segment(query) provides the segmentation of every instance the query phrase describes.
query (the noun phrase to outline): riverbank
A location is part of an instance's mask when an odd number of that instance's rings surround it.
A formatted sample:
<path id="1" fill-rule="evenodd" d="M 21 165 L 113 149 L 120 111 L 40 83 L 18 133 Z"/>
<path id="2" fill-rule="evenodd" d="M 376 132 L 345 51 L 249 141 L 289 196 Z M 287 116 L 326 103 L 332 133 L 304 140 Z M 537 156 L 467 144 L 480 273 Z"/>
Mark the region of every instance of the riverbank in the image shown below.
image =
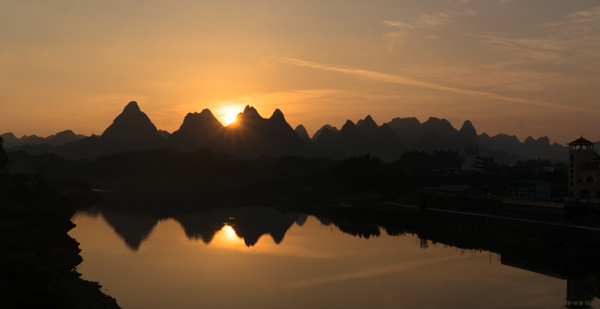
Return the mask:
<path id="1" fill-rule="evenodd" d="M 553 225 L 532 221 L 515 221 L 497 217 L 502 207 L 492 200 L 481 203 L 478 199 L 438 204 L 446 212 L 432 210 L 438 203 L 434 200 L 428 200 L 429 207 L 407 208 L 383 203 L 387 198 L 379 194 L 363 195 L 312 193 L 290 190 L 283 193 L 275 183 L 274 190 L 264 182 L 234 180 L 180 179 L 176 182 L 156 178 L 137 181 L 124 181 L 117 186 L 113 184 L 102 186 L 116 191 L 105 193 L 104 205 L 110 209 L 126 213 L 150 214 L 165 218 L 200 210 L 206 212 L 223 207 L 262 206 L 273 206 L 285 211 L 306 213 L 331 220 L 343 231 L 364 237 L 380 235 L 380 227 L 390 235 L 405 233 L 417 234 L 423 239 L 442 243 L 460 248 L 498 252 L 514 251 L 536 255 L 541 254 L 561 260 L 596 261 L 600 258 L 600 234 L 589 230 L 582 230 L 566 225 Z M 597 226 L 600 216 L 577 218 L 577 225 Z M 469 216 L 469 212 L 483 216 Z"/>
<path id="2" fill-rule="evenodd" d="M 67 234 L 75 225 L 69 220 L 75 211 L 74 203 L 84 200 L 94 200 L 94 197 L 82 190 L 45 184 L 42 189 L 32 192 L 10 192 L 6 190 L 0 191 L 0 274 L 0 302 L 3 308 L 114 308 L 120 308 L 115 299 L 101 292 L 101 287 L 98 283 L 81 279 L 76 267 L 83 261 L 80 255 L 79 243 Z M 59 195 L 60 190 L 68 196 Z"/>
<path id="3" fill-rule="evenodd" d="M 350 206 L 308 207 L 303 210 L 314 216 L 328 218 L 342 230 L 348 233 L 367 237 L 379 235 L 379 227 L 392 236 L 406 233 L 417 234 L 426 243 L 430 241 L 465 249 L 493 251 L 497 253 L 506 252 L 517 252 L 521 254 L 541 255 L 551 259 L 564 261 L 569 260 L 594 265 L 600 257 L 600 233 L 566 225 L 554 225 L 541 222 L 530 222 L 482 216 L 472 216 L 467 213 L 449 212 L 442 212 L 429 209 L 410 208 L 386 204 L 374 204 L 367 206 Z"/>
<path id="4" fill-rule="evenodd" d="M 124 179 L 96 184 L 102 189 L 112 191 L 106 194 L 104 205 L 122 212 L 153 214 L 162 217 L 180 215 L 198 210 L 209 211 L 213 208 L 247 206 L 273 206 L 286 211 L 302 212 L 320 217 L 329 218 L 341 228 L 355 235 L 378 235 L 379 226 L 392 235 L 403 233 L 415 233 L 426 239 L 445 239 L 448 245 L 471 249 L 480 249 L 498 252 L 502 250 L 517 250 L 521 252 L 541 253 L 550 256 L 592 261 L 600 258 L 600 234 L 565 226 L 554 226 L 543 223 L 525 221 L 521 222 L 491 217 L 475 217 L 464 214 L 473 213 L 494 216 L 502 215 L 502 208 L 499 200 L 475 199 L 456 199 L 442 200 L 438 197 L 431 197 L 423 204 L 423 196 L 416 194 L 409 195 L 420 207 L 414 209 L 382 204 L 391 199 L 381 194 L 347 194 L 327 192 L 305 192 L 298 182 L 279 182 L 269 179 L 245 178 L 234 179 L 172 178 L 147 178 L 143 179 Z M 600 215 L 576 218 L 578 225 L 599 227 Z M 435 212 L 434 207 L 454 212 Z"/>

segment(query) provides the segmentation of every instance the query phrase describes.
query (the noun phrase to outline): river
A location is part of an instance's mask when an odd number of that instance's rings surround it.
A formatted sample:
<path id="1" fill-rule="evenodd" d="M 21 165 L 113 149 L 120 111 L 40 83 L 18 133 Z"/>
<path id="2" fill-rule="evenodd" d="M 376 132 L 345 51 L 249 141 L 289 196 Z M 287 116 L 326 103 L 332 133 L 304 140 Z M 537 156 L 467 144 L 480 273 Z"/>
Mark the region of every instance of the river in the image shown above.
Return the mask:
<path id="1" fill-rule="evenodd" d="M 382 231 L 379 236 L 359 237 L 344 233 L 329 221 L 297 213 L 282 213 L 274 208 L 248 207 L 194 213 L 166 218 L 91 209 L 77 213 L 72 220 L 77 226 L 69 234 L 79 242 L 84 262 L 77 267 L 84 279 L 100 282 L 104 292 L 114 297 L 123 309 L 152 308 L 455 308 L 561 308 L 568 304 L 579 303 L 586 307 L 598 305 L 598 276 L 579 271 L 573 274 L 568 265 L 555 264 L 518 255 L 465 250 L 430 241 L 410 234 L 391 236 Z"/>

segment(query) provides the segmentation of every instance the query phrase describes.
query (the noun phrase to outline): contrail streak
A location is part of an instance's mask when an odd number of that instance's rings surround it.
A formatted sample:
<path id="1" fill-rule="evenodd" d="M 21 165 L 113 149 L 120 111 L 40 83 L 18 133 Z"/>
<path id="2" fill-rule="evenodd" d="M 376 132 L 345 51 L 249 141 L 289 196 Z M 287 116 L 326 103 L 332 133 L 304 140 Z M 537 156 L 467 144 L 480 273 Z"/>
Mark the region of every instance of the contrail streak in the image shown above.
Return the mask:
<path id="1" fill-rule="evenodd" d="M 292 58 L 282 57 L 281 62 L 292 65 L 312 68 L 343 73 L 360 76 L 375 80 L 386 82 L 414 86 L 429 89 L 478 97 L 482 98 L 506 101 L 516 103 L 520 103 L 545 107 L 581 112 L 600 114 L 600 111 L 584 108 L 572 106 L 567 106 L 554 103 L 540 101 L 514 97 L 504 96 L 488 92 L 464 89 L 446 86 L 420 81 L 405 77 L 389 74 L 366 70 L 338 66 L 330 65 L 307 61 Z"/>

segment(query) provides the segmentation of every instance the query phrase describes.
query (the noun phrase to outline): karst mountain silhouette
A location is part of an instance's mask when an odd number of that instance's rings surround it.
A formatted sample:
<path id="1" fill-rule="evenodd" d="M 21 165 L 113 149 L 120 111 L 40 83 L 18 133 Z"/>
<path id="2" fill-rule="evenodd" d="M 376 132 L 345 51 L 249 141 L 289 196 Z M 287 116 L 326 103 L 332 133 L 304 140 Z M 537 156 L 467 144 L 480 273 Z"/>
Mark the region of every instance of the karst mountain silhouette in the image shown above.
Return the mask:
<path id="1" fill-rule="evenodd" d="M 169 147 L 182 151 L 193 151 L 199 148 L 209 148 L 216 152 L 226 152 L 242 158 L 254 158 L 262 156 L 280 157 L 288 156 L 323 157 L 340 159 L 369 153 L 388 162 L 396 160 L 406 151 L 454 150 L 464 154 L 465 149 L 477 149 L 479 156 L 490 156 L 506 162 L 512 162 L 524 158 L 542 158 L 560 161 L 565 159 L 567 148 L 555 143 L 551 145 L 547 136 L 536 139 L 529 137 L 522 143 L 517 137 L 500 134 L 491 137 L 484 133 L 478 135 L 474 125 L 467 119 L 458 131 L 445 119 L 433 117 L 422 123 L 415 118 L 396 118 L 379 126 L 369 115 L 355 123 L 349 120 L 339 129 L 330 125 L 324 125 L 310 138 L 304 126 L 298 125 L 295 130 L 290 126 L 281 110 L 276 109 L 269 118 L 263 118 L 253 106 L 246 106 L 233 123 L 223 126 L 209 109 L 187 114 L 178 130 L 170 134 L 157 128 L 136 102 L 132 100 L 104 131 L 101 136 L 82 137 L 69 130 L 44 138 L 33 135 L 17 138 L 11 132 L 1 135 L 5 141 L 5 147 L 10 151 L 23 150 L 31 154 L 54 153 L 69 159 L 93 159 L 102 155 L 135 150 L 147 150 L 162 147 Z"/>

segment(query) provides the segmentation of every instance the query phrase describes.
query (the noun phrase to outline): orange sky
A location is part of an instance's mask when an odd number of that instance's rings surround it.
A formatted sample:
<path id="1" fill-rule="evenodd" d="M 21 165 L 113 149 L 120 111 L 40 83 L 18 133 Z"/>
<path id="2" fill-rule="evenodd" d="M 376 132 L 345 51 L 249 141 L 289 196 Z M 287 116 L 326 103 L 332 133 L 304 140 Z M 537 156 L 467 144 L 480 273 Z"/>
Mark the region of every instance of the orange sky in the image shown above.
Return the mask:
<path id="1" fill-rule="evenodd" d="M 369 114 L 380 124 L 397 117 L 416 117 L 423 122 L 430 116 L 448 119 L 457 129 L 469 118 L 479 132 L 516 134 L 519 138 L 549 136 L 552 142 L 566 143 L 582 135 L 591 140 L 600 140 L 598 120 L 600 116 L 600 4 L 596 1 L 511 0 L 481 1 L 470 0 L 344 1 L 193 1 L 189 0 L 153 1 L 0 0 L 0 133 L 11 132 L 18 136 L 35 134 L 45 136 L 67 129 L 83 134 L 101 134 L 129 101 L 136 100 L 158 128 L 172 132 L 178 128 L 186 113 L 209 108 L 223 121 L 227 113 L 239 111 L 247 104 L 255 106 L 263 117 L 269 117 L 276 107 L 281 109 L 292 127 L 303 123 L 311 135 L 324 123 L 340 127 L 348 119 L 356 121 Z"/>

